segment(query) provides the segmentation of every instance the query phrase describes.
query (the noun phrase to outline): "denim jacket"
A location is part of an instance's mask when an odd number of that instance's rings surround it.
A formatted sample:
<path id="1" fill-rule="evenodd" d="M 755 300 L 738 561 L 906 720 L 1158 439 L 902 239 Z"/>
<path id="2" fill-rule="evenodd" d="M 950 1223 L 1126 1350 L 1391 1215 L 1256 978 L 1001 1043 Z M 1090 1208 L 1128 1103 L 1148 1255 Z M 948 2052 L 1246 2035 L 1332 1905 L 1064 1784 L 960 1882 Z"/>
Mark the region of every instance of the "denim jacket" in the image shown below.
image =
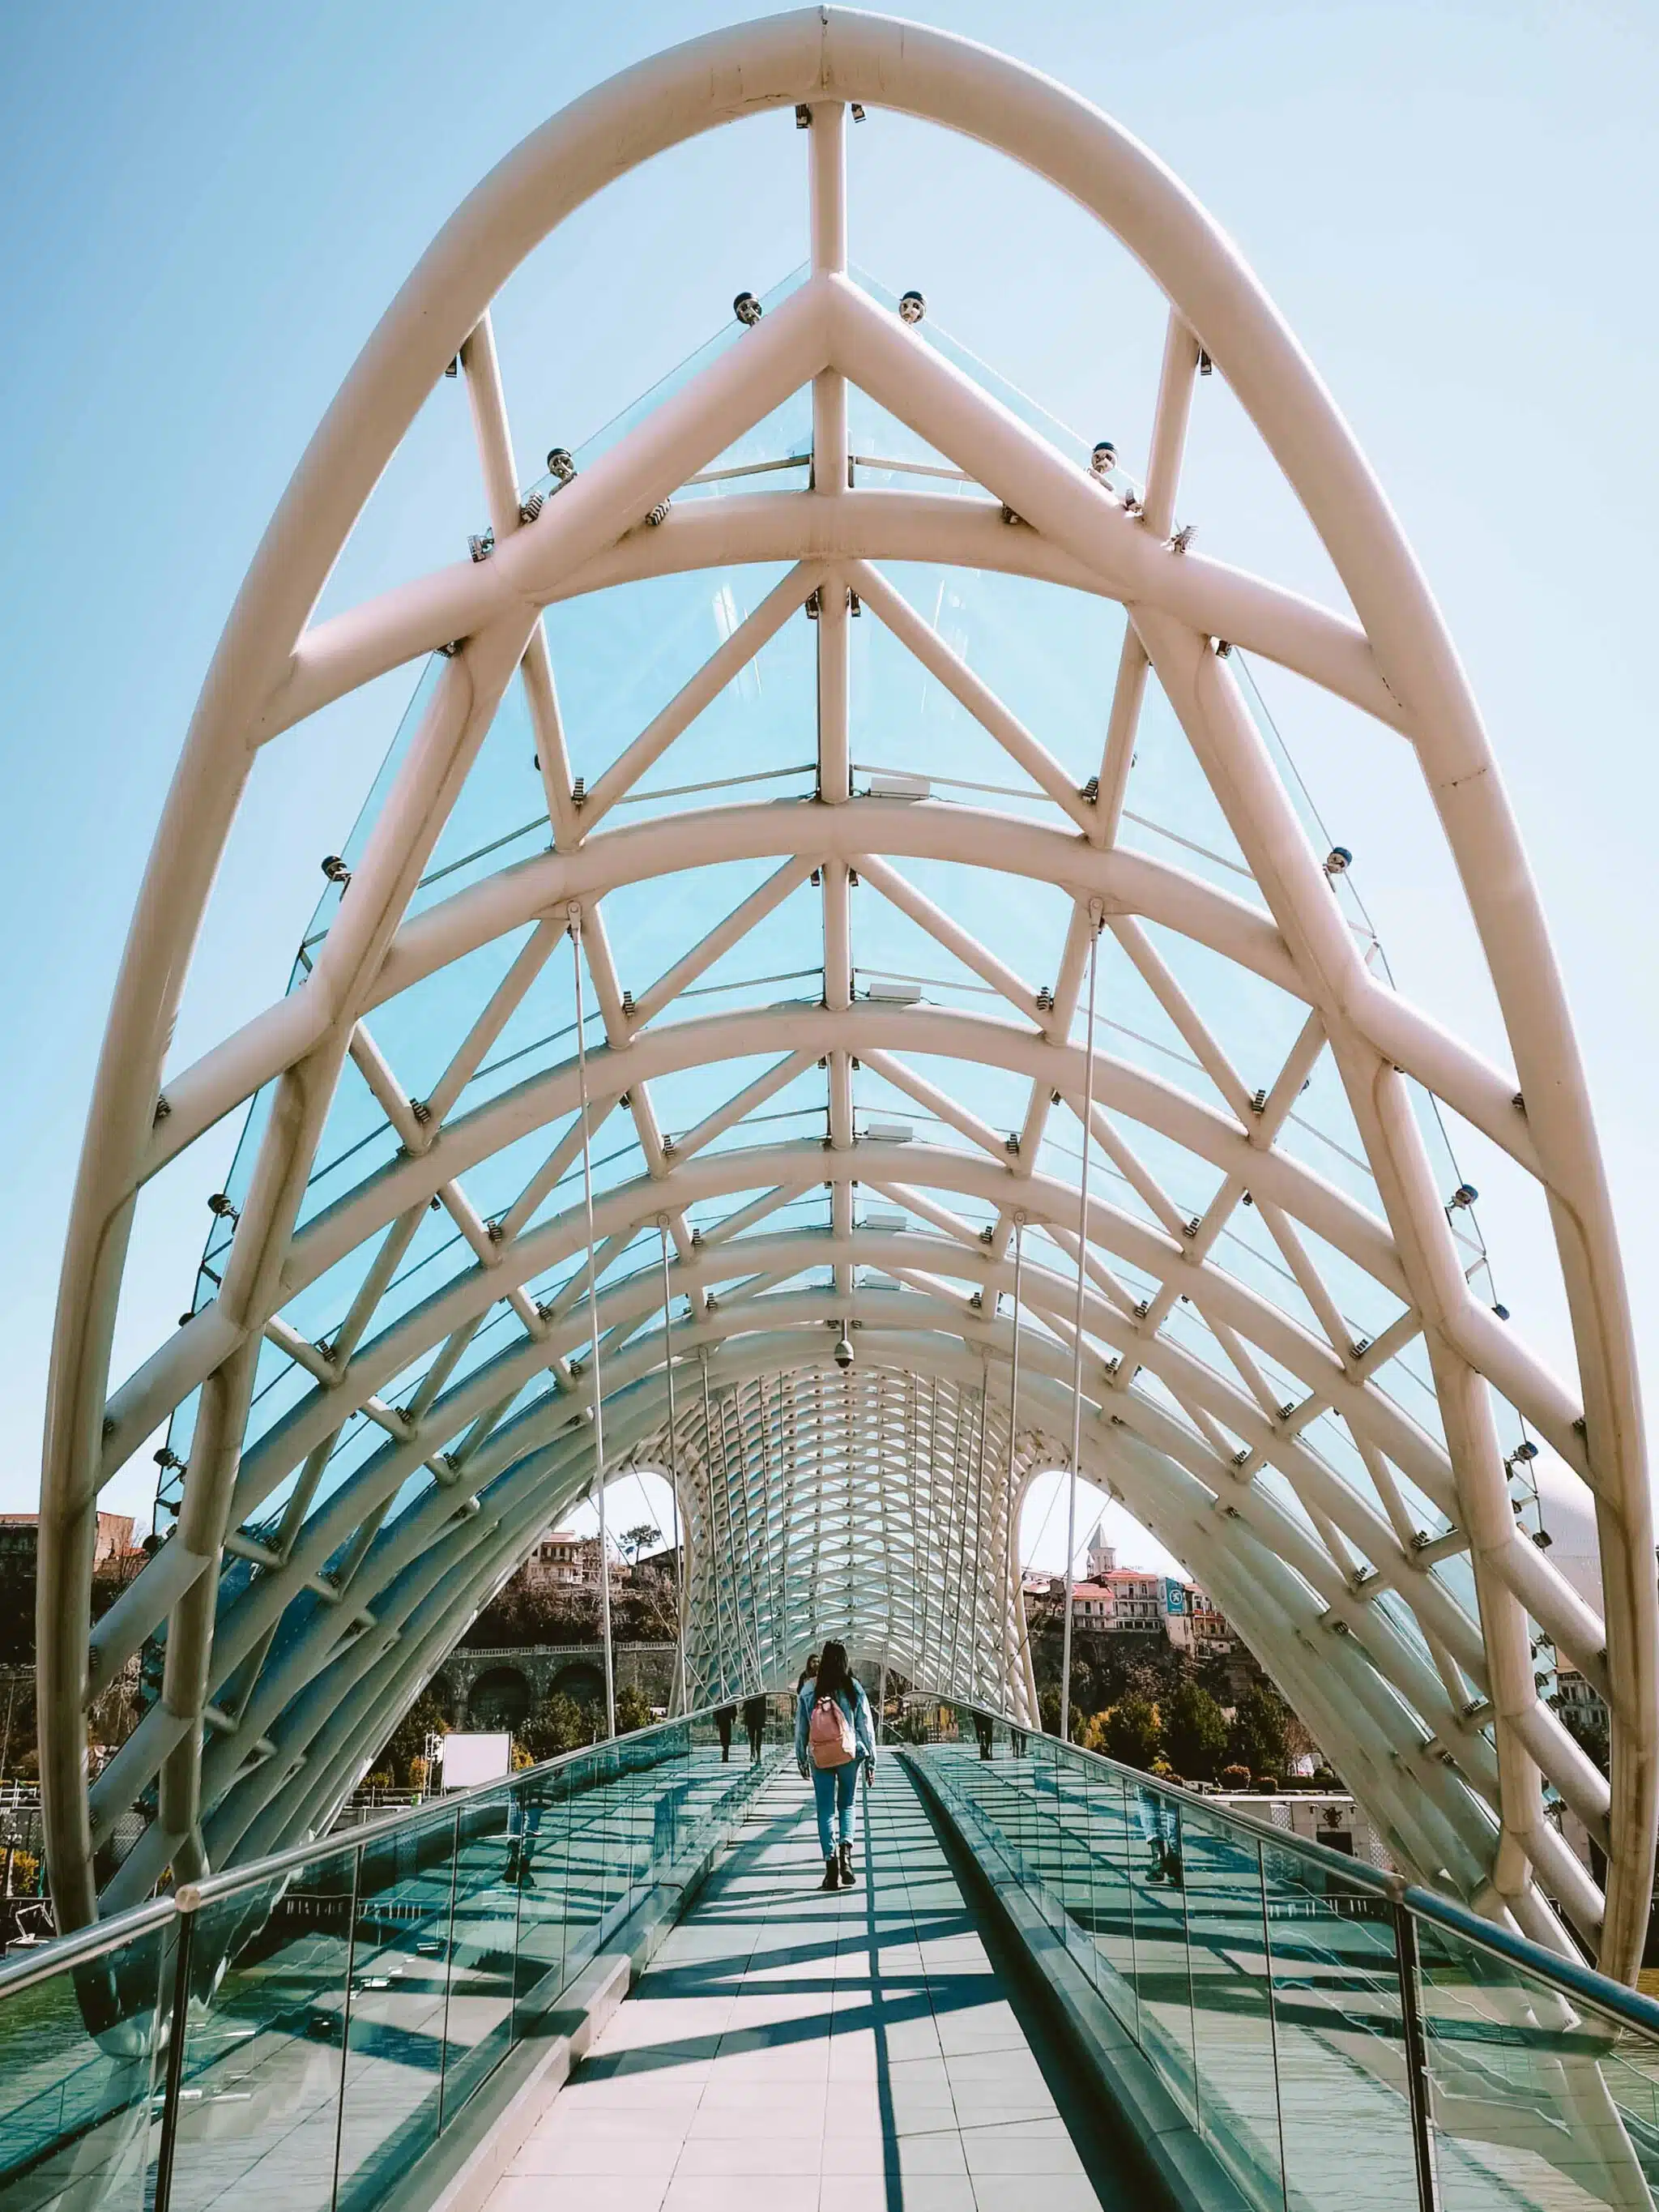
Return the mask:
<path id="1" fill-rule="evenodd" d="M 844 1691 L 837 1694 L 837 1701 L 853 1723 L 859 1757 L 867 1760 L 873 1770 L 877 1752 L 873 1722 L 868 1698 L 861 1685 L 854 1682 L 851 1699 Z M 811 1710 L 816 1699 L 816 1681 L 809 1679 L 799 1694 L 794 1739 L 795 1755 L 798 1765 L 804 1770 L 809 1765 L 808 1735 Z"/>

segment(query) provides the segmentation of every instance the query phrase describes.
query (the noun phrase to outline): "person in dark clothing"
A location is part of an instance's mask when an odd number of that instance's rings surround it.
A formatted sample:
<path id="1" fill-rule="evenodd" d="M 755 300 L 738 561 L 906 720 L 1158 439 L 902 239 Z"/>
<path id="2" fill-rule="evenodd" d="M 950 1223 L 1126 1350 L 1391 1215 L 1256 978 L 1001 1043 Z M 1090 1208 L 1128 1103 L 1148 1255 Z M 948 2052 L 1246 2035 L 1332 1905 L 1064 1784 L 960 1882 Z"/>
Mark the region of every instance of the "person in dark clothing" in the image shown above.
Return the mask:
<path id="1" fill-rule="evenodd" d="M 797 1698 L 808 1681 L 816 1678 L 820 1662 L 819 1655 L 815 1653 L 810 1656 L 797 1680 L 796 1688 Z"/>
<path id="2" fill-rule="evenodd" d="M 763 1693 L 745 1698 L 742 1710 L 743 1723 L 748 1735 L 751 1763 L 757 1763 L 761 1760 L 763 1738 L 767 1716 L 767 1698 Z"/>
<path id="3" fill-rule="evenodd" d="M 722 1764 L 728 1762 L 737 1710 L 735 1705 L 728 1704 L 717 1710 L 714 1717 L 714 1723 L 720 1745 Z"/>

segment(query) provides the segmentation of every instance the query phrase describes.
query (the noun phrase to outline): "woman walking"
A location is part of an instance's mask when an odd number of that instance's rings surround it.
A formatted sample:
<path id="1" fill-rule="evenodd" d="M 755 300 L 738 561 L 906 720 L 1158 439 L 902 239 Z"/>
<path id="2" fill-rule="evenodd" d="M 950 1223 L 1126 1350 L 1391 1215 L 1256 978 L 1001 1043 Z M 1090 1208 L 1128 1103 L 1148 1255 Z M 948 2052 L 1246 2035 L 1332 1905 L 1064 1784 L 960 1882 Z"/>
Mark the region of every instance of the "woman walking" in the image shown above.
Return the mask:
<path id="1" fill-rule="evenodd" d="M 858 1837 L 858 1771 L 865 1765 L 872 1778 L 876 1758 L 874 1729 L 867 1696 L 850 1674 L 845 1646 L 835 1640 L 825 1644 L 815 1676 L 804 1683 L 798 1696 L 794 1752 L 800 1774 L 812 1778 L 820 1846 L 825 1861 L 823 1891 L 856 1886 L 852 1854 Z"/>

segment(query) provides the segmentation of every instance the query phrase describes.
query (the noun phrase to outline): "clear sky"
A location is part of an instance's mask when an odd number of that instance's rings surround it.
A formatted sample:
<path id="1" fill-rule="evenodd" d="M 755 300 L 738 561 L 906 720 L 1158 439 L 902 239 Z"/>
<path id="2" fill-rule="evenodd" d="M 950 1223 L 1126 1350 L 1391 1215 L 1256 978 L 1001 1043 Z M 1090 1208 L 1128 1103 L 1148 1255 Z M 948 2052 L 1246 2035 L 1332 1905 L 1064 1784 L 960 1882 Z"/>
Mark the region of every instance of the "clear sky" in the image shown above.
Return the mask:
<path id="1" fill-rule="evenodd" d="M 12 15 L 0 88 L 0 417 L 5 427 L 0 568 L 9 634 L 3 745 L 10 955 L 0 966 L 0 1039 L 9 1064 L 0 1189 L 0 1509 L 33 1504 L 58 1257 L 96 1046 L 133 895 L 194 695 L 246 561 L 319 416 L 392 293 L 456 201 L 527 129 L 615 68 L 739 12 L 702 0 L 595 9 L 351 0 L 210 9 L 159 1 L 142 10 L 70 4 Z M 1389 4 L 934 0 L 929 20 L 1002 46 L 1089 94 L 1172 164 L 1239 241 L 1326 376 L 1401 510 L 1474 678 L 1542 888 L 1584 1045 L 1624 1234 L 1651 1401 L 1659 1401 L 1659 1198 L 1651 1102 L 1659 1091 L 1651 896 L 1656 745 L 1646 659 L 1655 632 L 1654 239 L 1659 228 L 1659 10 L 1648 4 L 1394 0 Z M 611 189 L 532 259 L 497 317 L 521 458 L 582 438 L 804 255 L 799 150 L 786 116 L 718 134 Z M 894 289 L 920 284 L 938 321 L 1076 427 L 1143 456 L 1159 331 L 1144 278 L 1077 212 L 983 152 L 877 115 L 852 141 L 854 258 Z M 177 1040 L 184 1060 L 282 990 L 296 937 L 410 689 L 402 676 L 264 759 L 220 884 Z M 1273 700 L 1332 834 L 1357 852 L 1356 878 L 1407 993 L 1496 1048 L 1465 923 L 1401 745 L 1287 693 Z M 1180 507 L 1205 549 L 1330 597 L 1322 557 L 1217 380 L 1203 392 Z M 331 606 L 455 555 L 481 504 L 467 454 L 422 419 L 329 591 Z M 219 1160 L 198 1158 L 144 1209 L 116 1358 L 123 1375 L 186 1301 Z M 1563 1310 L 1537 1213 L 1484 1148 L 1462 1146 L 1503 1296 L 1533 1339 L 1565 1363 Z M 146 1454 L 106 1502 L 145 1510 L 154 1476 Z"/>

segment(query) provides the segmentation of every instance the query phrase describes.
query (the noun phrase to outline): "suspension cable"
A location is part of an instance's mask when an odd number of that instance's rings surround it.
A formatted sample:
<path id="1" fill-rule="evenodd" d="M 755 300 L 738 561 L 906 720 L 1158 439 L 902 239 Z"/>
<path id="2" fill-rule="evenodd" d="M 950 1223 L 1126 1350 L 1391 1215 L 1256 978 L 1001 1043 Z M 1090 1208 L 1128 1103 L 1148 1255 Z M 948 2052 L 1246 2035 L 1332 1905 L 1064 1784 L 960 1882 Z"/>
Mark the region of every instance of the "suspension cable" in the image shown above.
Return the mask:
<path id="1" fill-rule="evenodd" d="M 1089 980 L 1079 1192 L 1074 1334 L 1072 1381 L 1073 1417 L 1068 1487 L 1059 1731 L 1061 1742 L 1069 1741 L 1071 1656 L 1072 1653 L 1076 1511 L 1080 1458 L 1086 1255 L 1089 1245 L 1089 1170 L 1093 1103 L 1098 944 L 1104 909 L 1099 900 L 1089 902 Z"/>
<path id="2" fill-rule="evenodd" d="M 1013 1311 L 1010 1372 L 1011 1376 L 1005 1512 L 1006 1605 L 1004 1644 L 1014 1623 L 1021 1587 L 1021 1570 L 1018 1557 L 1018 1534 L 1016 1523 L 1015 1480 L 1018 1393 L 1019 1379 L 1019 1336 L 1022 1279 L 1024 1212 L 1016 1212 L 1013 1217 L 1014 1236 Z M 1024 1637 L 1020 1636 L 1016 1648 L 1023 1647 Z M 1006 1685 L 1011 1697 L 1015 1686 Z"/>
<path id="3" fill-rule="evenodd" d="M 984 1571 L 986 1446 L 988 1442 L 989 1362 L 988 1354 L 982 1362 L 976 1468 L 976 1483 L 974 1534 L 974 1565 L 970 1610 L 969 1698 L 982 1701 L 983 1681 L 981 1674 L 978 1636 L 981 1577 Z"/>
<path id="4" fill-rule="evenodd" d="M 668 1214 L 657 1217 L 661 1239 L 665 1356 L 668 1420 L 668 1473 L 671 1492 L 672 1535 L 676 1589 L 677 1650 L 674 1711 L 683 1714 L 687 1711 L 686 1648 L 686 1589 L 689 1579 L 689 1563 L 681 1558 L 678 1499 L 675 1395 L 672 1333 Z"/>
<path id="5" fill-rule="evenodd" d="M 598 1506 L 602 1631 L 607 1737 L 614 1739 L 617 1734 L 614 1664 L 605 1494 L 602 1382 L 595 1255 L 591 1135 L 586 1055 L 582 977 L 581 906 L 574 900 L 568 905 L 568 933 L 572 943 L 586 1243 L 586 1285 L 591 1329 L 591 1360 L 595 1460 L 594 1485 Z"/>

